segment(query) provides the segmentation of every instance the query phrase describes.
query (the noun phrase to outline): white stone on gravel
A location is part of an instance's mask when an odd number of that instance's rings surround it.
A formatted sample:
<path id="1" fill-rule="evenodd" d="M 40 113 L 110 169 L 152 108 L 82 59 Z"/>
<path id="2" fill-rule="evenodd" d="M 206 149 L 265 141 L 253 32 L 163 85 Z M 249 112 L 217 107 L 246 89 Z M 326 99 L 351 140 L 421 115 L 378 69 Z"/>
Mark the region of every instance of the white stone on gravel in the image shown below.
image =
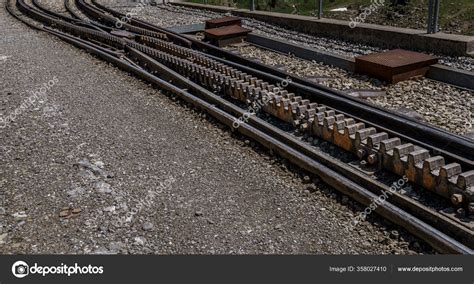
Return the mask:
<path id="1" fill-rule="evenodd" d="M 84 188 L 80 187 L 75 187 L 67 192 L 68 197 L 69 197 L 73 199 L 81 197 L 85 192 L 86 192 Z"/>
<path id="2" fill-rule="evenodd" d="M 6 243 L 6 240 L 8 236 L 8 233 L 2 233 L 4 234 L 0 234 L 0 244 L 2 244 Z"/>
<path id="3" fill-rule="evenodd" d="M 104 162 L 99 160 L 100 161 L 95 161 L 94 164 L 95 165 L 101 169 L 103 169 L 105 165 L 105 164 Z"/>
<path id="4" fill-rule="evenodd" d="M 104 210 L 102 211 L 111 213 L 115 212 L 116 208 L 115 206 L 109 206 L 102 209 Z"/>
<path id="5" fill-rule="evenodd" d="M 146 240 L 144 237 L 142 237 L 138 236 L 140 237 L 135 237 L 134 239 L 134 243 L 137 245 L 141 246 L 145 244 Z"/>
<path id="6" fill-rule="evenodd" d="M 82 170 L 90 171 L 93 174 L 97 177 L 107 177 L 107 174 L 102 168 L 95 164 L 91 163 L 87 160 L 81 160 L 81 161 L 75 164 L 75 166 Z M 103 164 L 100 163 L 98 164 L 103 166 Z"/>
<path id="7" fill-rule="evenodd" d="M 154 227 L 154 225 L 150 222 L 145 222 L 144 224 L 143 222 L 142 229 L 146 231 L 151 231 Z"/>
<path id="8" fill-rule="evenodd" d="M 13 218 L 18 221 L 18 220 L 22 220 L 27 218 L 29 216 L 23 211 L 19 212 L 17 212 L 13 214 L 12 215 Z"/>
<path id="9" fill-rule="evenodd" d="M 107 255 L 112 253 L 112 252 L 103 247 L 101 247 L 92 252 L 92 254 L 101 255 Z"/>
<path id="10" fill-rule="evenodd" d="M 109 245 L 109 251 L 112 253 L 120 253 L 125 251 L 126 249 L 126 245 L 122 242 L 116 241 L 118 242 L 111 242 Z"/>
<path id="11" fill-rule="evenodd" d="M 113 189 L 112 191 L 111 185 L 105 182 L 101 181 L 100 181 L 96 183 L 95 188 L 98 193 L 112 193 Z"/>

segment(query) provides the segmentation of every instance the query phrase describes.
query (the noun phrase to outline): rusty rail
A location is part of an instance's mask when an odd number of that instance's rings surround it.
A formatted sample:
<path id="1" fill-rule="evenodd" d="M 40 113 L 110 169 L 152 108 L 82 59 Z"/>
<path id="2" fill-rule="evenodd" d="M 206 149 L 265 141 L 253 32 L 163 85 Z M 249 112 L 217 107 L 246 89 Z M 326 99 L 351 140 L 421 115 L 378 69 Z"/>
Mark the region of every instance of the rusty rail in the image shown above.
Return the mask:
<path id="1" fill-rule="evenodd" d="M 283 90 L 279 90 L 271 84 L 222 63 L 201 53 L 168 41 L 168 34 L 154 30 L 151 35 L 139 29 L 127 28 L 144 34 L 134 37 L 137 41 L 65 22 L 47 13 L 30 7 L 22 0 L 17 0 L 17 6 L 19 10 L 37 20 L 62 31 L 45 30 L 79 46 L 89 45 L 88 50 L 133 72 L 142 78 L 152 81 L 167 90 L 192 101 L 230 126 L 246 112 L 209 91 L 209 89 L 242 101 L 254 103 L 265 97 L 270 98 L 269 104 L 264 106 L 264 110 L 312 134 L 317 135 L 349 151 L 358 153 L 362 156 L 362 150 L 373 151 L 376 144 L 385 151 L 369 152 L 368 156 L 392 151 L 394 156 L 407 146 L 397 148 L 397 142 L 390 142 L 395 145 L 390 149 L 386 137 L 383 133 L 379 133 L 356 126 L 356 131 L 348 136 L 341 138 L 352 125 L 358 125 L 353 118 L 348 118 L 325 106 L 316 104 Z M 383 186 L 367 180 L 359 173 L 352 171 L 347 167 L 324 157 L 313 149 L 256 117 L 251 117 L 249 123 L 242 124 L 236 129 L 259 142 L 266 147 L 291 160 L 299 166 L 322 177 L 327 183 L 364 204 L 369 204 L 376 196 L 372 191 L 382 190 Z M 424 239 L 434 247 L 443 252 L 472 253 L 472 250 L 446 235 L 441 230 L 455 236 L 472 248 L 472 232 L 429 210 L 418 205 L 418 210 L 414 210 L 417 204 L 411 204 L 401 196 L 396 196 L 394 202 L 404 205 L 415 214 L 423 217 L 423 221 L 389 203 L 383 205 L 377 212 L 392 221 L 403 226 L 416 235 Z M 124 50 L 126 56 L 145 67 L 149 72 L 130 64 L 113 53 L 88 43 L 89 39 L 117 49 Z M 417 153 L 410 152 L 406 154 L 407 168 L 404 173 L 410 175 L 410 165 L 415 165 L 413 179 L 417 178 L 416 172 L 419 166 L 414 162 L 426 157 L 426 153 L 418 148 Z M 152 74 L 170 78 L 191 90 L 193 95 L 156 77 Z M 469 185 L 469 175 L 462 175 L 465 185 Z M 433 166 L 441 163 L 439 158 L 431 159 Z M 366 188 L 354 183 L 354 179 L 365 184 Z M 466 200 L 460 200 L 458 204 L 465 204 Z M 426 222 L 436 225 L 439 231 Z M 188 77 L 201 85 L 190 82 Z M 310 121 L 309 113 L 316 120 Z M 112 17 L 105 21 L 111 23 Z M 372 157 L 375 164 L 378 160 Z M 97 17 L 97 13 L 89 13 Z M 73 38 L 81 35 L 81 39 Z M 421 169 L 425 169 L 424 162 Z"/>

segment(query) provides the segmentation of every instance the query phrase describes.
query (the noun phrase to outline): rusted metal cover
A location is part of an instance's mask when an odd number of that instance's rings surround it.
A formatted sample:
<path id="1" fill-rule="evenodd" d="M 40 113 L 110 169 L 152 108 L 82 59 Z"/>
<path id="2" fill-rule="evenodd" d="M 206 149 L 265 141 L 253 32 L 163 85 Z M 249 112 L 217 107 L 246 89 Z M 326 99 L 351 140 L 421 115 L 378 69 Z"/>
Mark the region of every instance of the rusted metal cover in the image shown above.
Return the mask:
<path id="1" fill-rule="evenodd" d="M 216 28 L 225 26 L 236 25 L 240 26 L 241 24 L 241 19 L 237 17 L 232 17 L 229 16 L 225 17 L 207 20 L 205 25 L 206 29 Z"/>
<path id="2" fill-rule="evenodd" d="M 396 49 L 385 52 L 373 53 L 368 55 L 360 56 L 355 58 L 355 70 L 357 73 L 366 74 L 383 80 L 391 83 L 395 83 L 419 76 L 424 76 L 428 70 L 429 66 L 437 63 L 438 58 L 426 54 L 400 49 Z"/>
<path id="3" fill-rule="evenodd" d="M 222 46 L 233 43 L 241 42 L 251 30 L 235 25 L 227 26 L 218 28 L 208 29 L 204 30 L 205 40 L 208 40 L 215 45 Z"/>

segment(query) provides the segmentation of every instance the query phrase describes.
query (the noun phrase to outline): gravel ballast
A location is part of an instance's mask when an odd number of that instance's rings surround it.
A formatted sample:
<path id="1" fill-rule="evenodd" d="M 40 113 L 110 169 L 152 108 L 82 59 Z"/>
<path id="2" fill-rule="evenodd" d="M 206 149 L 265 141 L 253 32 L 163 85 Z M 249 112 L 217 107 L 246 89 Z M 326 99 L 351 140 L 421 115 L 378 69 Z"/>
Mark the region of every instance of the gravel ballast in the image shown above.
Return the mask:
<path id="1" fill-rule="evenodd" d="M 246 45 L 235 48 L 242 55 L 257 60 L 269 65 L 280 67 L 293 74 L 306 78 L 317 77 L 320 83 L 333 88 L 344 91 L 357 90 L 365 90 L 386 91 L 386 96 L 373 97 L 368 99 L 372 103 L 386 108 L 403 112 L 410 116 L 458 134 L 471 136 L 473 131 L 473 119 L 472 112 L 474 96 L 473 92 L 457 88 L 450 85 L 426 79 L 421 79 L 406 81 L 391 85 L 387 85 L 378 80 L 364 76 L 351 73 L 336 67 L 307 61 L 253 46 Z M 112 0 L 101 0 L 100 2 L 124 13 L 132 11 L 136 13 L 135 17 L 164 27 L 201 23 L 210 18 L 221 17 L 222 13 L 172 5 L 147 6 L 147 9 L 140 9 L 126 1 Z M 300 37 L 323 41 L 316 44 L 317 48 L 336 53 L 351 56 L 359 54 L 366 54 L 379 50 L 368 46 L 349 44 L 345 42 L 305 35 L 283 29 L 252 19 L 244 19 L 245 23 L 257 33 L 262 33 L 267 36 L 290 35 L 291 41 Z M 454 58 L 446 58 L 447 61 Z M 292 41 L 296 43 L 301 41 Z"/>
<path id="2" fill-rule="evenodd" d="M 394 84 L 387 84 L 367 76 L 355 74 L 341 69 L 279 53 L 249 45 L 238 45 L 232 48 L 243 56 L 257 60 L 263 63 L 284 69 L 290 73 L 302 77 L 319 79 L 319 83 L 335 89 L 347 92 L 354 90 L 365 90 L 384 91 L 386 95 L 368 98 L 370 102 L 385 108 L 405 112 L 411 112 L 412 117 L 416 113 L 418 119 L 458 134 L 470 134 L 473 130 L 473 116 L 472 111 L 474 100 L 474 92 L 457 88 L 450 85 L 423 78 L 405 81 Z"/>
<path id="3" fill-rule="evenodd" d="M 313 35 L 290 30 L 258 20 L 243 17 L 243 25 L 248 28 L 252 29 L 254 33 L 268 37 L 287 41 L 296 44 L 335 54 L 351 57 L 383 51 L 383 49 L 368 45 L 315 36 Z M 207 19 L 221 17 L 226 14 L 208 10 L 195 9 L 187 7 L 172 5 L 163 5 L 149 6 L 145 9 L 135 10 L 136 6 L 125 0 L 99 0 L 100 2 L 124 13 L 132 11 L 137 12 L 135 17 L 166 27 L 202 23 Z M 474 58 L 470 57 L 454 57 L 443 55 L 437 55 L 440 63 L 454 68 L 469 71 L 474 71 Z"/>
<path id="4" fill-rule="evenodd" d="M 312 183 L 312 194 L 305 183 L 283 163 L 254 149 L 251 141 L 241 141 L 202 114 L 193 111 L 165 96 L 158 90 L 102 61 L 51 36 L 30 29 L 6 13 L 3 1 L 0 5 L 0 26 L 5 36 L 0 39 L 2 69 L 0 101 L 2 120 L 13 113 L 15 118 L 0 130 L 0 253 L 89 253 L 106 254 L 125 253 L 182 254 L 205 253 L 307 253 L 330 254 L 433 253 L 431 249 L 402 230 L 389 233 L 397 228 L 374 216 L 355 227 L 348 226 L 353 217 L 364 208 L 339 195 L 316 179 Z M 30 101 L 35 92 L 43 93 L 40 99 Z"/>

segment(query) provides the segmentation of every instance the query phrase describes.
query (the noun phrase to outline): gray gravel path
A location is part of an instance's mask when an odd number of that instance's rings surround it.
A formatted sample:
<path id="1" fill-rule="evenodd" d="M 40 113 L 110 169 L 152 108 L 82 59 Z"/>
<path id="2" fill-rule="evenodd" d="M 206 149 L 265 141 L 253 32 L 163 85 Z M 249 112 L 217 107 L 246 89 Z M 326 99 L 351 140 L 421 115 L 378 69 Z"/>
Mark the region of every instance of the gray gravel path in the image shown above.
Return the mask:
<path id="1" fill-rule="evenodd" d="M 2 122 L 13 113 L 15 119 L 0 131 L 0 253 L 186 253 L 340 253 L 363 254 L 433 252 L 401 229 L 400 234 L 382 220 L 375 218 L 354 228 L 347 226 L 355 214 L 363 208 L 334 193 L 331 189 L 315 180 L 316 193 L 309 193 L 300 178 L 275 159 L 254 150 L 217 125 L 166 97 L 158 90 L 95 58 L 84 52 L 43 33 L 33 31 L 6 14 L 3 1 L 0 5 L 0 27 L 3 35 L 0 39 L 0 64 L 3 72 L 0 81 L 0 115 Z M 44 93 L 31 103 L 33 92 Z"/>

